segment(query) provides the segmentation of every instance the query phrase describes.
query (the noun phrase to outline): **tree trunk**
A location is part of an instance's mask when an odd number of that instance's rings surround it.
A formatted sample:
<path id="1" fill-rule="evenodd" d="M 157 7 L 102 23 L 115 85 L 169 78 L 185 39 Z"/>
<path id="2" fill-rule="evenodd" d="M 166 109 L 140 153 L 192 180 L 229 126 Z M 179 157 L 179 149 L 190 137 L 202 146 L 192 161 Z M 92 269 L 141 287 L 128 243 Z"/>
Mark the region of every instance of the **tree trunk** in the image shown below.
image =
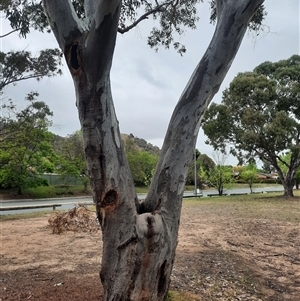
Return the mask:
<path id="1" fill-rule="evenodd" d="M 270 163 L 273 165 L 277 172 L 279 178 L 283 187 L 284 192 L 283 195 L 284 196 L 288 198 L 289 197 L 294 197 L 294 194 L 293 189 L 295 185 L 296 181 L 296 171 L 298 167 L 298 165 L 290 164 L 288 168 L 288 170 L 286 174 L 284 174 L 282 170 L 278 164 L 276 157 L 272 157 Z"/>
<path id="2" fill-rule="evenodd" d="M 284 189 L 284 196 L 287 197 L 294 197 L 293 190 L 293 188 L 295 185 L 296 180 L 295 177 L 296 176 L 295 173 L 294 173 L 289 170 L 286 175 L 283 181 L 282 182 Z"/>
<path id="3" fill-rule="evenodd" d="M 252 186 L 253 188 L 253 184 L 251 181 L 249 184 L 250 192 L 250 194 L 253 194 L 253 189 Z"/>
<path id="4" fill-rule="evenodd" d="M 121 1 L 117 0 L 95 2 L 86 0 L 86 8 L 88 12 L 95 12 L 91 16 L 89 29 L 78 19 L 69 1 L 55 0 L 43 0 L 51 26 L 64 53 L 75 84 L 78 111 L 82 129 L 87 166 L 97 212 L 103 234 L 103 255 L 100 275 L 103 285 L 105 301 L 131 300 L 136 301 L 160 301 L 165 299 L 168 290 L 178 237 L 182 197 L 189 165 L 192 157 L 202 116 L 211 100 L 219 88 L 237 52 L 251 17 L 263 0 L 222 1 L 217 1 L 218 19 L 215 33 L 207 50 L 192 76 L 175 109 L 167 132 L 159 161 L 146 200 L 142 203 L 137 200 L 133 183 L 120 136 L 118 124 L 113 105 L 109 75 L 116 37 Z"/>

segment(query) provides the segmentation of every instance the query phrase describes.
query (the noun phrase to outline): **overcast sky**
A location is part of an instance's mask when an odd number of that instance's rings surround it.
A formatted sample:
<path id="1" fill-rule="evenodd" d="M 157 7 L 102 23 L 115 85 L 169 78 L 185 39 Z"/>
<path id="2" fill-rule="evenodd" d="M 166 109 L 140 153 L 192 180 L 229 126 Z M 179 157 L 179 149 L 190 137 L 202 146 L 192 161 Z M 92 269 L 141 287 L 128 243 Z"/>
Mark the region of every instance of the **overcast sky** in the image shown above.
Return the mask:
<path id="1" fill-rule="evenodd" d="M 147 46 L 147 33 L 154 23 L 150 19 L 125 35 L 118 35 L 111 76 L 113 96 L 121 133 L 132 134 L 153 144 L 161 147 L 171 114 L 180 96 L 194 69 L 204 53 L 213 34 L 214 26 L 209 23 L 209 12 L 208 3 L 200 4 L 200 20 L 196 30 L 188 32 L 180 38 L 180 42 L 186 46 L 188 52 L 182 57 L 172 49 L 168 50 L 160 49 L 158 53 Z M 212 101 L 221 102 L 222 92 L 239 72 L 252 71 L 256 66 L 265 61 L 276 61 L 288 58 L 294 54 L 299 54 L 299 0 L 265 0 L 265 6 L 268 13 L 264 22 L 264 31 L 257 37 L 250 33 L 246 34 L 239 51 L 218 93 Z M 5 89 L 6 99 L 11 98 L 18 102 L 20 108 L 25 107 L 24 95 L 33 90 L 40 93 L 40 99 L 46 102 L 54 113 L 51 131 L 61 136 L 71 134 L 80 128 L 77 110 L 75 104 L 75 94 L 72 80 L 68 70 L 63 66 L 63 75 L 55 78 L 47 78 L 39 82 L 32 80 L 27 80 L 19 83 L 15 86 L 11 85 Z M 47 34 L 33 33 L 25 40 L 20 38 L 15 34 L 0 40 L 1 51 L 5 51 L 29 49 L 34 54 L 46 47 L 58 47 L 53 34 Z M 212 156 L 213 150 L 203 142 L 207 139 L 200 128 L 197 145 L 200 152 Z M 8 24 L 2 19 L 0 35 L 10 31 Z M 237 159 L 230 158 L 228 163 L 236 165 Z"/>

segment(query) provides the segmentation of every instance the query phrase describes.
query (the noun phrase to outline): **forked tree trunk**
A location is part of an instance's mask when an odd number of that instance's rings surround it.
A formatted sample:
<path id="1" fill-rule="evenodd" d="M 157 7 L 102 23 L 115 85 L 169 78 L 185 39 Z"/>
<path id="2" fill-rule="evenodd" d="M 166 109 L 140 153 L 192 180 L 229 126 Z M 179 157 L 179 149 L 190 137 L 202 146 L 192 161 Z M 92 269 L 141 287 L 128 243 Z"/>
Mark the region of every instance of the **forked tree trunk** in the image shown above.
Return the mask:
<path id="1" fill-rule="evenodd" d="M 133 182 L 123 148 L 113 104 L 109 77 L 115 42 L 121 0 L 86 1 L 86 7 L 91 24 L 88 28 L 77 18 L 69 0 L 43 0 L 45 9 L 58 42 L 64 53 L 75 85 L 80 122 L 82 127 L 86 160 L 98 216 L 103 234 L 103 250 L 102 265 L 100 274 L 104 290 L 104 300 L 160 301 L 166 297 L 177 245 L 182 197 L 189 165 L 193 155 L 201 118 L 211 100 L 219 88 L 236 54 L 246 30 L 249 20 L 263 0 L 217 1 L 218 19 L 215 33 L 207 50 L 194 72 L 175 109 L 169 125 L 155 174 L 146 200 L 142 204 L 137 200 Z"/>
<path id="2" fill-rule="evenodd" d="M 294 197 L 293 188 L 294 187 L 296 182 L 295 175 L 294 176 L 289 172 L 284 176 L 280 174 L 282 173 L 278 173 L 282 183 L 284 190 L 284 196 L 287 197 Z"/>
<path id="3" fill-rule="evenodd" d="M 293 188 L 295 186 L 296 182 L 296 172 L 298 167 L 299 167 L 300 162 L 299 158 L 295 163 L 294 158 L 294 156 L 291 160 L 288 170 L 286 174 L 284 174 L 277 161 L 276 158 L 272 158 L 271 164 L 273 165 L 276 170 L 278 174 L 278 176 L 282 184 L 284 189 L 284 193 L 283 196 L 288 198 L 289 197 L 294 197 Z"/>

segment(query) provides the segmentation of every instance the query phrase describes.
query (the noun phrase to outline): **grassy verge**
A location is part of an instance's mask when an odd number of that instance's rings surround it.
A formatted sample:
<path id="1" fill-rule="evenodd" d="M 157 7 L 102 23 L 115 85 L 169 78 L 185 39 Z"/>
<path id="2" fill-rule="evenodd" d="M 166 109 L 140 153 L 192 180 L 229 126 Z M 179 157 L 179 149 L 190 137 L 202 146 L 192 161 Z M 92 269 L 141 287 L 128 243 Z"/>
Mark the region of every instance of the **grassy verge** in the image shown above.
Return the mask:
<path id="1" fill-rule="evenodd" d="M 72 196 L 91 195 L 91 193 L 85 191 L 83 185 L 75 185 L 77 186 L 69 185 L 62 185 L 58 186 L 42 186 L 34 188 L 29 188 L 24 190 L 23 195 L 17 195 L 16 191 L 0 189 L 0 199 L 24 199 L 29 198 L 33 199 L 42 198 L 46 198 L 65 197 Z M 145 186 L 143 187 L 135 187 L 137 193 L 147 193 L 150 187 Z M 276 187 L 279 184 L 261 184 L 257 183 L 254 187 L 261 187 L 272 186 Z M 244 184 L 234 184 L 233 188 L 248 188 L 248 185 Z M 194 186 L 186 186 L 185 190 L 192 191 L 194 190 Z M 206 190 L 213 188 L 206 187 Z"/>
<path id="2" fill-rule="evenodd" d="M 0 215 L 0 222 L 7 221 L 18 220 L 23 219 L 27 219 L 41 217 L 48 216 L 54 212 L 52 211 L 48 211 L 44 210 L 46 211 L 39 211 L 27 213 L 11 214 L 4 215 Z"/>
<path id="3" fill-rule="evenodd" d="M 254 183 L 253 185 L 253 189 L 257 188 L 266 187 L 278 187 L 282 186 L 281 184 L 273 183 Z M 249 186 L 248 184 L 240 183 L 232 183 L 229 188 L 228 186 L 227 189 L 238 189 L 249 188 Z M 195 187 L 192 185 L 187 185 L 185 188 L 185 190 L 190 191 L 194 191 Z M 215 188 L 213 187 L 204 186 L 202 190 L 215 190 Z M 199 190 L 199 187 L 198 188 Z"/>
<path id="4" fill-rule="evenodd" d="M 295 198 L 291 199 L 287 199 L 281 196 L 282 192 L 278 193 L 245 195 L 239 196 L 230 196 L 212 197 L 214 198 L 207 197 L 195 198 L 197 197 L 188 198 L 183 200 L 183 206 L 212 206 L 217 210 L 221 210 L 226 207 L 234 208 L 234 214 L 238 217 L 260 218 L 267 219 L 274 219 L 292 222 L 299 222 L 300 218 L 300 210 L 299 206 L 300 198 L 300 190 L 295 190 L 294 192 Z M 27 213 L 0 215 L 0 221 L 14 220 L 21 219 L 25 219 L 45 216 L 47 214 L 53 214 L 53 211 L 39 211 Z M 96 210 L 92 205 L 89 210 Z"/>
<path id="5" fill-rule="evenodd" d="M 33 199 L 42 198 L 50 198 L 74 196 L 87 195 L 91 195 L 90 191 L 86 192 L 83 185 L 60 185 L 58 186 L 42 186 L 34 188 L 30 188 L 24 189 L 23 195 L 17 195 L 16 191 L 0 189 L 0 199 L 24 199 L 29 198 Z M 136 187 L 136 193 L 147 193 L 149 188 L 150 187 L 144 186 L 146 187 Z"/>
<path id="6" fill-rule="evenodd" d="M 294 193 L 295 198 L 286 198 L 282 196 L 282 192 L 277 193 L 259 194 L 236 196 L 225 196 L 210 198 L 211 197 L 193 198 L 184 199 L 183 206 L 210 206 L 214 207 L 214 211 L 220 210 L 221 213 L 224 209 L 232 210 L 232 215 L 238 218 L 256 218 L 270 220 L 274 220 L 290 222 L 300 222 L 300 209 L 299 205 L 300 201 L 300 190 L 295 190 Z"/>
<path id="7" fill-rule="evenodd" d="M 0 195 L 2 199 L 15 199 L 30 198 L 34 199 L 39 198 L 47 198 L 64 197 L 71 196 L 88 195 L 91 193 L 84 191 L 84 186 L 82 185 L 73 186 L 69 185 L 61 185 L 59 186 L 42 186 L 33 188 L 29 188 L 25 189 L 22 195 L 18 195 L 15 191 L 7 190 L 0 190 Z"/>

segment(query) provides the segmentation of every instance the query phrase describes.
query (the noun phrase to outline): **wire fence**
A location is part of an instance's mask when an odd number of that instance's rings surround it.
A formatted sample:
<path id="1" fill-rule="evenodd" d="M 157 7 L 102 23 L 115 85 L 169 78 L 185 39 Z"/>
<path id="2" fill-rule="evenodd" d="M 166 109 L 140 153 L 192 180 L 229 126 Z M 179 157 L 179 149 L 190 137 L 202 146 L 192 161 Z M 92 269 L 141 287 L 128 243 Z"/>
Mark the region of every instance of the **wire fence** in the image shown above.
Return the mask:
<path id="1" fill-rule="evenodd" d="M 81 178 L 70 175 L 49 174 L 41 174 L 40 176 L 44 179 L 48 181 L 48 184 L 52 186 L 67 185 L 74 185 L 74 186 L 78 185 L 83 184 L 83 182 Z"/>

